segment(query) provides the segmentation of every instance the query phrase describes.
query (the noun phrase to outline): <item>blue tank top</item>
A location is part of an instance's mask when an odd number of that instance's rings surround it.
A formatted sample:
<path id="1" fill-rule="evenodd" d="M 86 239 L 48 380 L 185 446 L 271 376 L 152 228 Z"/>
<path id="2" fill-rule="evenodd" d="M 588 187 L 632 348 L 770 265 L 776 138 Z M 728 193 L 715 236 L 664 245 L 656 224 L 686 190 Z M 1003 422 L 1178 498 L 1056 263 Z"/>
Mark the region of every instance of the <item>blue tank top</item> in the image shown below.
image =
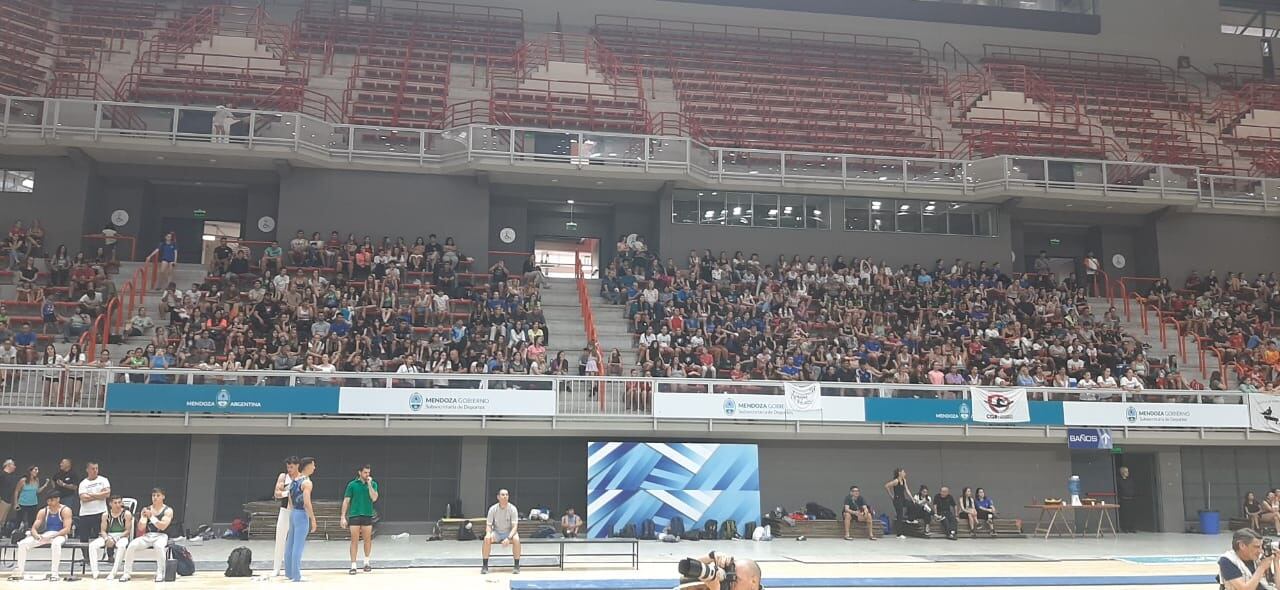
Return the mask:
<path id="1" fill-rule="evenodd" d="M 45 524 L 45 532 L 57 531 L 61 531 L 64 525 L 63 520 L 61 517 L 61 505 L 57 512 L 47 512 Z"/>
<path id="2" fill-rule="evenodd" d="M 20 506 L 34 506 L 38 504 L 38 484 L 35 483 L 25 482 L 19 495 L 18 502 Z"/>
<path id="3" fill-rule="evenodd" d="M 302 484 L 310 478 L 307 477 L 301 477 L 294 480 L 290 485 L 289 495 L 293 508 L 301 510 L 304 509 L 303 502 L 304 493 Z"/>
<path id="4" fill-rule="evenodd" d="M 177 248 L 176 243 L 171 244 L 162 242 L 158 249 L 160 253 L 160 260 L 166 262 L 176 262 Z"/>

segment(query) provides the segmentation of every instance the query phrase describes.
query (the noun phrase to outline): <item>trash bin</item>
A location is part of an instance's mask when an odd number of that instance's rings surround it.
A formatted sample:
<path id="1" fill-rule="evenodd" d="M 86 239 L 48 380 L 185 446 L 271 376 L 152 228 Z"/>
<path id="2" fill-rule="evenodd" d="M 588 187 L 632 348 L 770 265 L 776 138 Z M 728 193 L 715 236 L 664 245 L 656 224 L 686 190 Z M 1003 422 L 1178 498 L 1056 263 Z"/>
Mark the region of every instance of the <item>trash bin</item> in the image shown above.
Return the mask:
<path id="1" fill-rule="evenodd" d="M 1211 510 L 1201 510 L 1198 512 L 1199 518 L 1199 529 L 1202 534 L 1211 535 L 1216 535 L 1220 533 L 1220 512 Z"/>

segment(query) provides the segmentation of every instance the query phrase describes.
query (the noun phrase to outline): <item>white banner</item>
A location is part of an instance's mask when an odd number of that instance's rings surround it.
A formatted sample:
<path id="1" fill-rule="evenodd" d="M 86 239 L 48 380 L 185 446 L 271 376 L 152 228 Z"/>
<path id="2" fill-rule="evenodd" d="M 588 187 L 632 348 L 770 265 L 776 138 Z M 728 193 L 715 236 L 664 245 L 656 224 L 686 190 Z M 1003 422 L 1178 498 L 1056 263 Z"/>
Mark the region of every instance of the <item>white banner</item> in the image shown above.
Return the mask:
<path id="1" fill-rule="evenodd" d="M 1002 392 L 989 391 L 975 387 L 970 387 L 972 419 L 975 423 L 1002 423 L 1006 424 L 1030 422 L 1030 408 L 1028 403 L 1026 390 L 1021 388 Z"/>
<path id="2" fill-rule="evenodd" d="M 785 385 L 786 411 L 803 413 L 810 412 L 816 412 L 822 410 L 822 399 L 820 387 L 817 382 L 787 382 Z"/>
<path id="3" fill-rule="evenodd" d="M 787 396 L 781 395 L 680 393 L 655 392 L 653 396 L 654 417 L 661 418 L 756 420 L 768 421 L 796 420 L 838 422 L 865 422 L 865 404 L 863 398 L 851 397 L 831 397 L 820 400 L 820 409 L 804 411 L 789 411 Z"/>
<path id="4" fill-rule="evenodd" d="M 556 414 L 556 393 L 551 390 L 490 390 L 456 389 L 378 388 L 342 387 L 339 394 L 339 414 L 447 415 L 468 416 L 552 416 Z"/>
<path id="5" fill-rule="evenodd" d="M 1063 402 L 1064 424 L 1070 426 L 1207 427 L 1245 427 L 1249 425 L 1248 406 L 1241 404 L 1230 405 L 1210 404 L 1097 402 Z"/>
<path id="6" fill-rule="evenodd" d="M 1255 430 L 1266 431 L 1280 433 L 1280 396 L 1256 393 L 1248 395 L 1249 417 L 1250 427 Z"/>

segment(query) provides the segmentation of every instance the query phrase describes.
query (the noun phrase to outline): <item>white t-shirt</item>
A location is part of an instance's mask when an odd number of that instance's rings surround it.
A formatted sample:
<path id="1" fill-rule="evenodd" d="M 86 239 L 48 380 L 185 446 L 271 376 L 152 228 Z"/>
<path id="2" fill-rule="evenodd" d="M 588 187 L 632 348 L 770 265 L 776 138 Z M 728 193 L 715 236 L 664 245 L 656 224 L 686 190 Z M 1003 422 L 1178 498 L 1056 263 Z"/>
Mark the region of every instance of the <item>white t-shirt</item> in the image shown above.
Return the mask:
<path id="1" fill-rule="evenodd" d="M 97 478 L 91 480 L 86 478 L 79 483 L 78 490 L 78 494 L 97 494 L 110 489 L 110 485 L 109 480 L 100 474 Z M 107 503 L 106 499 L 98 499 L 100 500 L 85 501 L 81 501 L 79 516 L 87 516 L 99 514 L 107 511 Z"/>

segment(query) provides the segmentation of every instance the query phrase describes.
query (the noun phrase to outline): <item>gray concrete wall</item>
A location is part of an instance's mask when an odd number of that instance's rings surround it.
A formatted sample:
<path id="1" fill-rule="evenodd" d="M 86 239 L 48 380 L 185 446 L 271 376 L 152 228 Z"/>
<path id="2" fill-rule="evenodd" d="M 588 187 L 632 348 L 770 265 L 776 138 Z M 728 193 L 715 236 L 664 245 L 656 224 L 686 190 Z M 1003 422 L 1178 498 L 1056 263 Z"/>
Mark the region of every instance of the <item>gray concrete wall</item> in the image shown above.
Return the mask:
<path id="1" fill-rule="evenodd" d="M 0 169 L 31 170 L 35 172 L 35 186 L 32 193 L 0 193 L 0 221 L 6 229 L 16 220 L 22 220 L 29 225 L 34 220 L 39 219 L 46 232 L 46 245 L 51 252 L 60 244 L 66 244 L 72 253 L 79 250 L 85 217 L 86 203 L 95 166 L 85 157 L 25 157 L 0 155 Z"/>
<path id="2" fill-rule="evenodd" d="M 299 228 L 307 232 L 320 231 L 327 236 L 330 230 L 356 234 L 358 239 L 369 234 L 376 242 L 383 236 L 403 236 L 410 244 L 416 237 L 437 234 L 441 243 L 449 236 L 453 236 L 463 254 L 476 258 L 478 268 L 485 265 L 489 244 L 489 191 L 486 183 L 473 177 L 435 176 L 395 173 L 296 168 L 280 179 L 278 233 L 282 236 L 290 236 Z"/>
<path id="3" fill-rule="evenodd" d="M 1175 286 L 1180 286 L 1191 270 L 1198 270 L 1202 275 L 1210 269 L 1216 269 L 1220 278 L 1225 277 L 1226 272 L 1245 272 L 1250 280 L 1259 272 L 1277 271 L 1275 256 L 1277 244 L 1280 244 L 1280 219 L 1258 216 L 1215 215 L 1186 213 L 1170 213 L 1160 217 L 1156 222 L 1160 274 L 1169 278 Z"/>

